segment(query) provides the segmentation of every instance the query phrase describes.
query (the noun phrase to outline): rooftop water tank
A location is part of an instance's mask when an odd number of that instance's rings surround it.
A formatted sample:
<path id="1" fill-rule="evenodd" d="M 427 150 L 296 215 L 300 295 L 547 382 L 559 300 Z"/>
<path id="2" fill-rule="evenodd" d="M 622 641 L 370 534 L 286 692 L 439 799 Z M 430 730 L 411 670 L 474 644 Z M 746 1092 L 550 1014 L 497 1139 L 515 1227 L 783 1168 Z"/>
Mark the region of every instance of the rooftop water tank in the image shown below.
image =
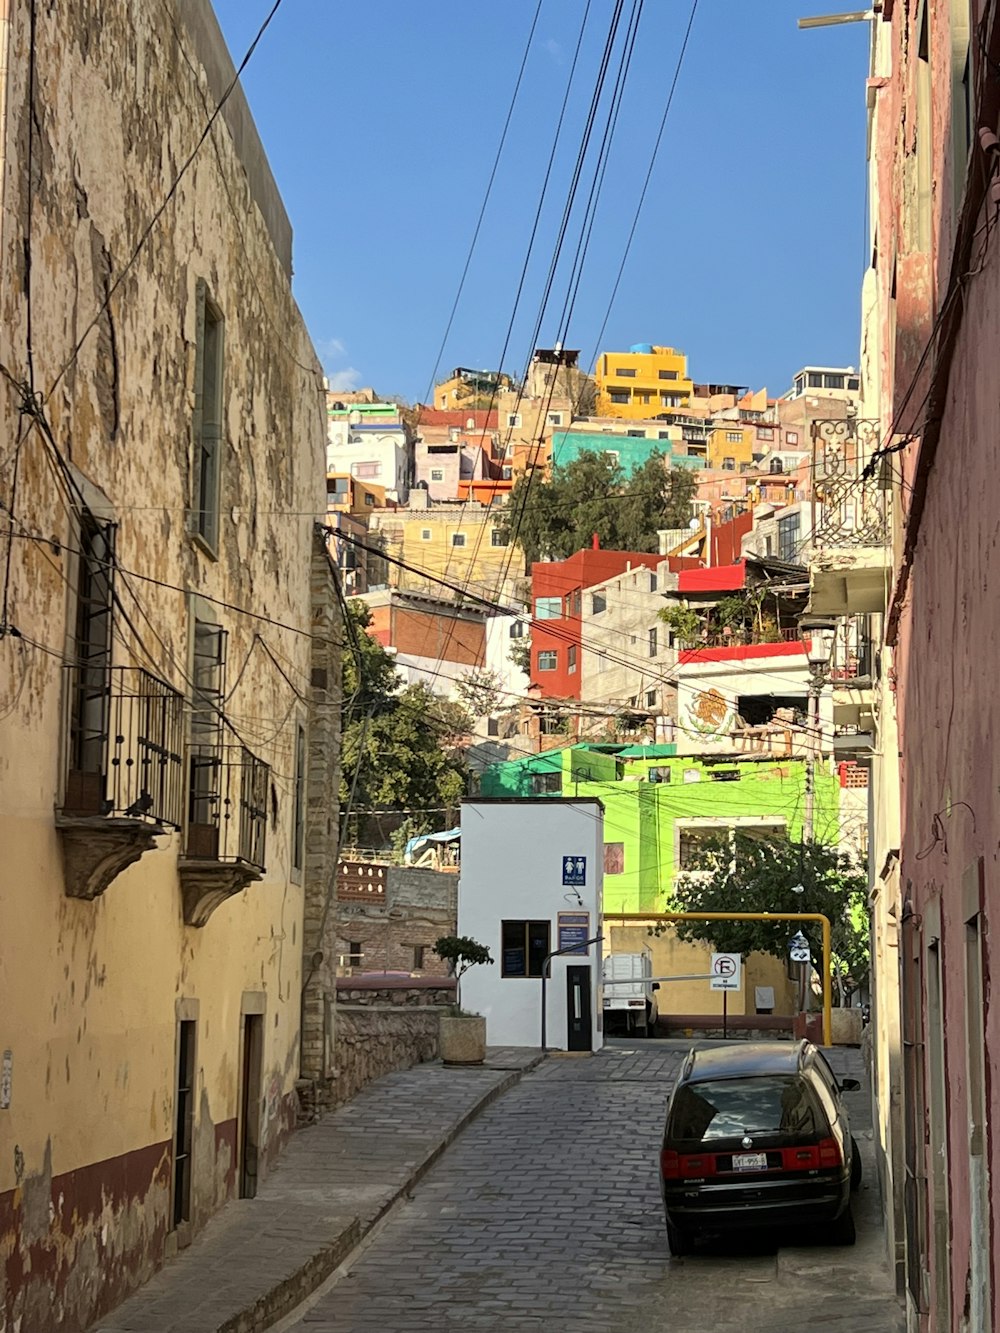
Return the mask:
<path id="1" fill-rule="evenodd" d="M 629 349 L 630 353 L 637 354 L 651 355 L 653 350 L 652 344 L 642 343 L 632 345 Z"/>

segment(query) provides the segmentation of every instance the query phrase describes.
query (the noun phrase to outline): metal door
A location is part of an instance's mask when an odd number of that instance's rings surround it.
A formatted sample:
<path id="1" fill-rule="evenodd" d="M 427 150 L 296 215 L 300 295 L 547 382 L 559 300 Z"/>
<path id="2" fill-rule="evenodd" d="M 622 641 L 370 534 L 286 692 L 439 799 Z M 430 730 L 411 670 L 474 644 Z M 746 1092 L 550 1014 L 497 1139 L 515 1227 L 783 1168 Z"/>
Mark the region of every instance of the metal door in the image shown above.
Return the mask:
<path id="1" fill-rule="evenodd" d="M 589 966 L 568 966 L 567 971 L 567 1050 L 572 1051 L 592 1051 L 591 970 Z"/>

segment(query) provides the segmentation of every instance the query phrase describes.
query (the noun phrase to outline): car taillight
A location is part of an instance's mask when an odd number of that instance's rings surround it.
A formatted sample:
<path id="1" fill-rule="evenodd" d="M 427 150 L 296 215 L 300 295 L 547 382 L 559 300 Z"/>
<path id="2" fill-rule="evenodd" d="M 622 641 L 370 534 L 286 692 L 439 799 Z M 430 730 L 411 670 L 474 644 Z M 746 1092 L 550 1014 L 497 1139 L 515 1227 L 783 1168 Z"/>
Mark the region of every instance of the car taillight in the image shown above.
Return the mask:
<path id="1" fill-rule="evenodd" d="M 818 1146 L 820 1167 L 835 1168 L 843 1165 L 843 1160 L 838 1141 L 832 1137 L 821 1140 Z"/>
<path id="2" fill-rule="evenodd" d="M 661 1176 L 665 1179 L 677 1179 L 700 1178 L 716 1174 L 715 1156 L 711 1154 L 695 1155 L 680 1155 L 670 1150 L 662 1150 L 660 1156 Z"/>
<path id="3" fill-rule="evenodd" d="M 815 1144 L 799 1148 L 782 1148 L 781 1168 L 786 1171 L 815 1169 L 820 1165 L 819 1150 Z"/>

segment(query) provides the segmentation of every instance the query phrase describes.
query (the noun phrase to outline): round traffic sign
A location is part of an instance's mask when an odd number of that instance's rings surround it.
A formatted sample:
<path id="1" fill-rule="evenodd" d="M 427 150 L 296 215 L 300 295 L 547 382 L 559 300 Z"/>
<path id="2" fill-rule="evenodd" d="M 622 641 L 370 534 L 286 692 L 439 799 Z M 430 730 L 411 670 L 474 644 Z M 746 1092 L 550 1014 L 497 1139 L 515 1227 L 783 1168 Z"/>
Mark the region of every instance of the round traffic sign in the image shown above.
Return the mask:
<path id="1" fill-rule="evenodd" d="M 716 973 L 722 976 L 731 976 L 735 974 L 736 966 L 734 959 L 726 955 L 718 957 L 715 961 L 715 969 Z"/>

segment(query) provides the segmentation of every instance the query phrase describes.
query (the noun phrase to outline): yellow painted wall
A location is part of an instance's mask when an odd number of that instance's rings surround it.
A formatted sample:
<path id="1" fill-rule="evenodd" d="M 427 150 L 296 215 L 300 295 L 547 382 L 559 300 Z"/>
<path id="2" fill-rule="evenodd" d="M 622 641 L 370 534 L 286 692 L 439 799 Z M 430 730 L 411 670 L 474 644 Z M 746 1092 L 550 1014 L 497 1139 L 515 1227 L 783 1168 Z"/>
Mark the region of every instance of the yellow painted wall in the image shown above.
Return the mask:
<path id="1" fill-rule="evenodd" d="M 647 420 L 662 411 L 678 410 L 663 402 L 662 395 L 681 396 L 683 406 L 690 398 L 694 386 L 688 376 L 686 354 L 671 348 L 654 346 L 651 353 L 629 352 L 606 352 L 598 358 L 596 371 L 598 415 L 640 420 Z M 613 392 L 628 392 L 630 400 L 626 403 L 613 401 Z M 672 379 L 661 379 L 661 372 L 677 376 Z"/>
<path id="2" fill-rule="evenodd" d="M 515 579 L 524 573 L 524 560 L 519 548 L 493 545 L 492 534 L 499 519 L 499 507 L 484 510 L 468 505 L 457 505 L 446 515 L 430 511 L 398 511 L 391 516 L 390 530 L 402 534 L 398 547 L 403 561 L 414 569 L 397 571 L 400 587 L 412 590 L 423 589 L 442 593 L 441 585 L 428 576 L 434 576 L 477 591 L 499 589 L 506 579 Z M 464 534 L 465 546 L 453 546 L 452 539 L 454 534 Z M 397 544 L 391 543 L 389 551 L 395 555 Z M 423 535 L 426 530 L 431 534 L 426 540 Z"/>
<path id="3" fill-rule="evenodd" d="M 712 430 L 709 437 L 707 459 L 709 468 L 723 468 L 725 458 L 733 458 L 737 472 L 743 464 L 752 464 L 755 439 L 755 432 L 753 428 L 741 426 L 736 422 L 721 424 Z"/>
<path id="4" fill-rule="evenodd" d="M 681 942 L 672 926 L 667 925 L 660 936 L 651 935 L 647 926 L 640 923 L 615 926 L 612 917 L 607 917 L 604 931 L 610 938 L 610 947 L 605 952 L 620 953 L 639 952 L 650 949 L 654 976 L 696 975 L 708 976 L 712 947 L 696 942 Z M 773 986 L 775 995 L 775 1013 L 789 1015 L 794 1012 L 796 996 L 795 986 L 787 980 L 785 964 L 769 954 L 754 953 L 744 961 L 742 991 L 728 994 L 728 1012 L 734 1014 L 755 1014 L 755 986 Z M 662 983 L 658 996 L 660 1013 L 722 1015 L 724 993 L 711 990 L 707 980 Z"/>
<path id="5" fill-rule="evenodd" d="M 69 370 L 45 404 L 52 448 L 38 429 L 25 432 L 19 458 L 17 516 L 23 537 L 11 551 L 9 620 L 19 631 L 0 638 L 0 1051 L 10 1051 L 9 1105 L 0 1105 L 0 1253 L 23 1278 L 16 1319 L 10 1289 L 0 1282 L 0 1325 L 43 1333 L 54 1327 L 84 1327 L 162 1261 L 168 1229 L 170 1158 L 175 1116 L 177 1004 L 197 1005 L 192 1221 L 196 1226 L 233 1190 L 243 998 L 264 1006 L 262 1078 L 252 1112 L 263 1132 L 261 1170 L 294 1118 L 299 1052 L 303 889 L 291 865 L 296 730 L 306 720 L 311 638 L 310 572 L 314 520 L 325 512 L 322 372 L 290 291 L 290 237 L 272 179 L 248 128 L 238 151 L 224 117 L 116 297 L 105 310 L 102 295 L 163 193 L 163 126 L 182 143 L 195 142 L 204 124 L 205 68 L 226 70 L 213 25 L 199 26 L 200 6 L 185 6 L 176 20 L 150 0 L 108 0 L 102 8 L 105 60 L 90 59 L 91 19 L 74 5 L 40 9 L 35 37 L 38 66 L 61 74 L 36 86 L 37 113 L 46 127 L 45 190 L 36 192 L 32 212 L 34 357 L 40 385 Z M 200 929 L 184 924 L 178 866 L 180 835 L 167 832 L 91 901 L 67 896 L 67 859 L 55 822 L 64 789 L 66 685 L 75 658 L 80 493 L 102 521 L 116 522 L 112 665 L 149 672 L 190 701 L 192 596 L 211 598 L 212 617 L 229 632 L 225 736 L 269 765 L 266 868 L 262 879 L 221 904 Z M 198 281 L 205 282 L 225 322 L 220 434 L 219 540 L 213 553 L 191 535 Z M 25 303 L 20 261 L 9 246 L 0 257 L 0 322 L 9 335 L 9 364 L 22 374 Z M 7 73 L 12 126 L 28 116 L 28 28 L 22 5 Z M 25 424 L 10 386 L 0 394 L 0 440 L 17 440 Z M 25 172 L 4 178 L 4 212 L 24 217 Z M 168 741 L 187 772 L 186 735 Z M 96 813 L 91 821 L 106 847 L 108 820 Z M 162 59 L 182 43 L 187 59 Z"/>

